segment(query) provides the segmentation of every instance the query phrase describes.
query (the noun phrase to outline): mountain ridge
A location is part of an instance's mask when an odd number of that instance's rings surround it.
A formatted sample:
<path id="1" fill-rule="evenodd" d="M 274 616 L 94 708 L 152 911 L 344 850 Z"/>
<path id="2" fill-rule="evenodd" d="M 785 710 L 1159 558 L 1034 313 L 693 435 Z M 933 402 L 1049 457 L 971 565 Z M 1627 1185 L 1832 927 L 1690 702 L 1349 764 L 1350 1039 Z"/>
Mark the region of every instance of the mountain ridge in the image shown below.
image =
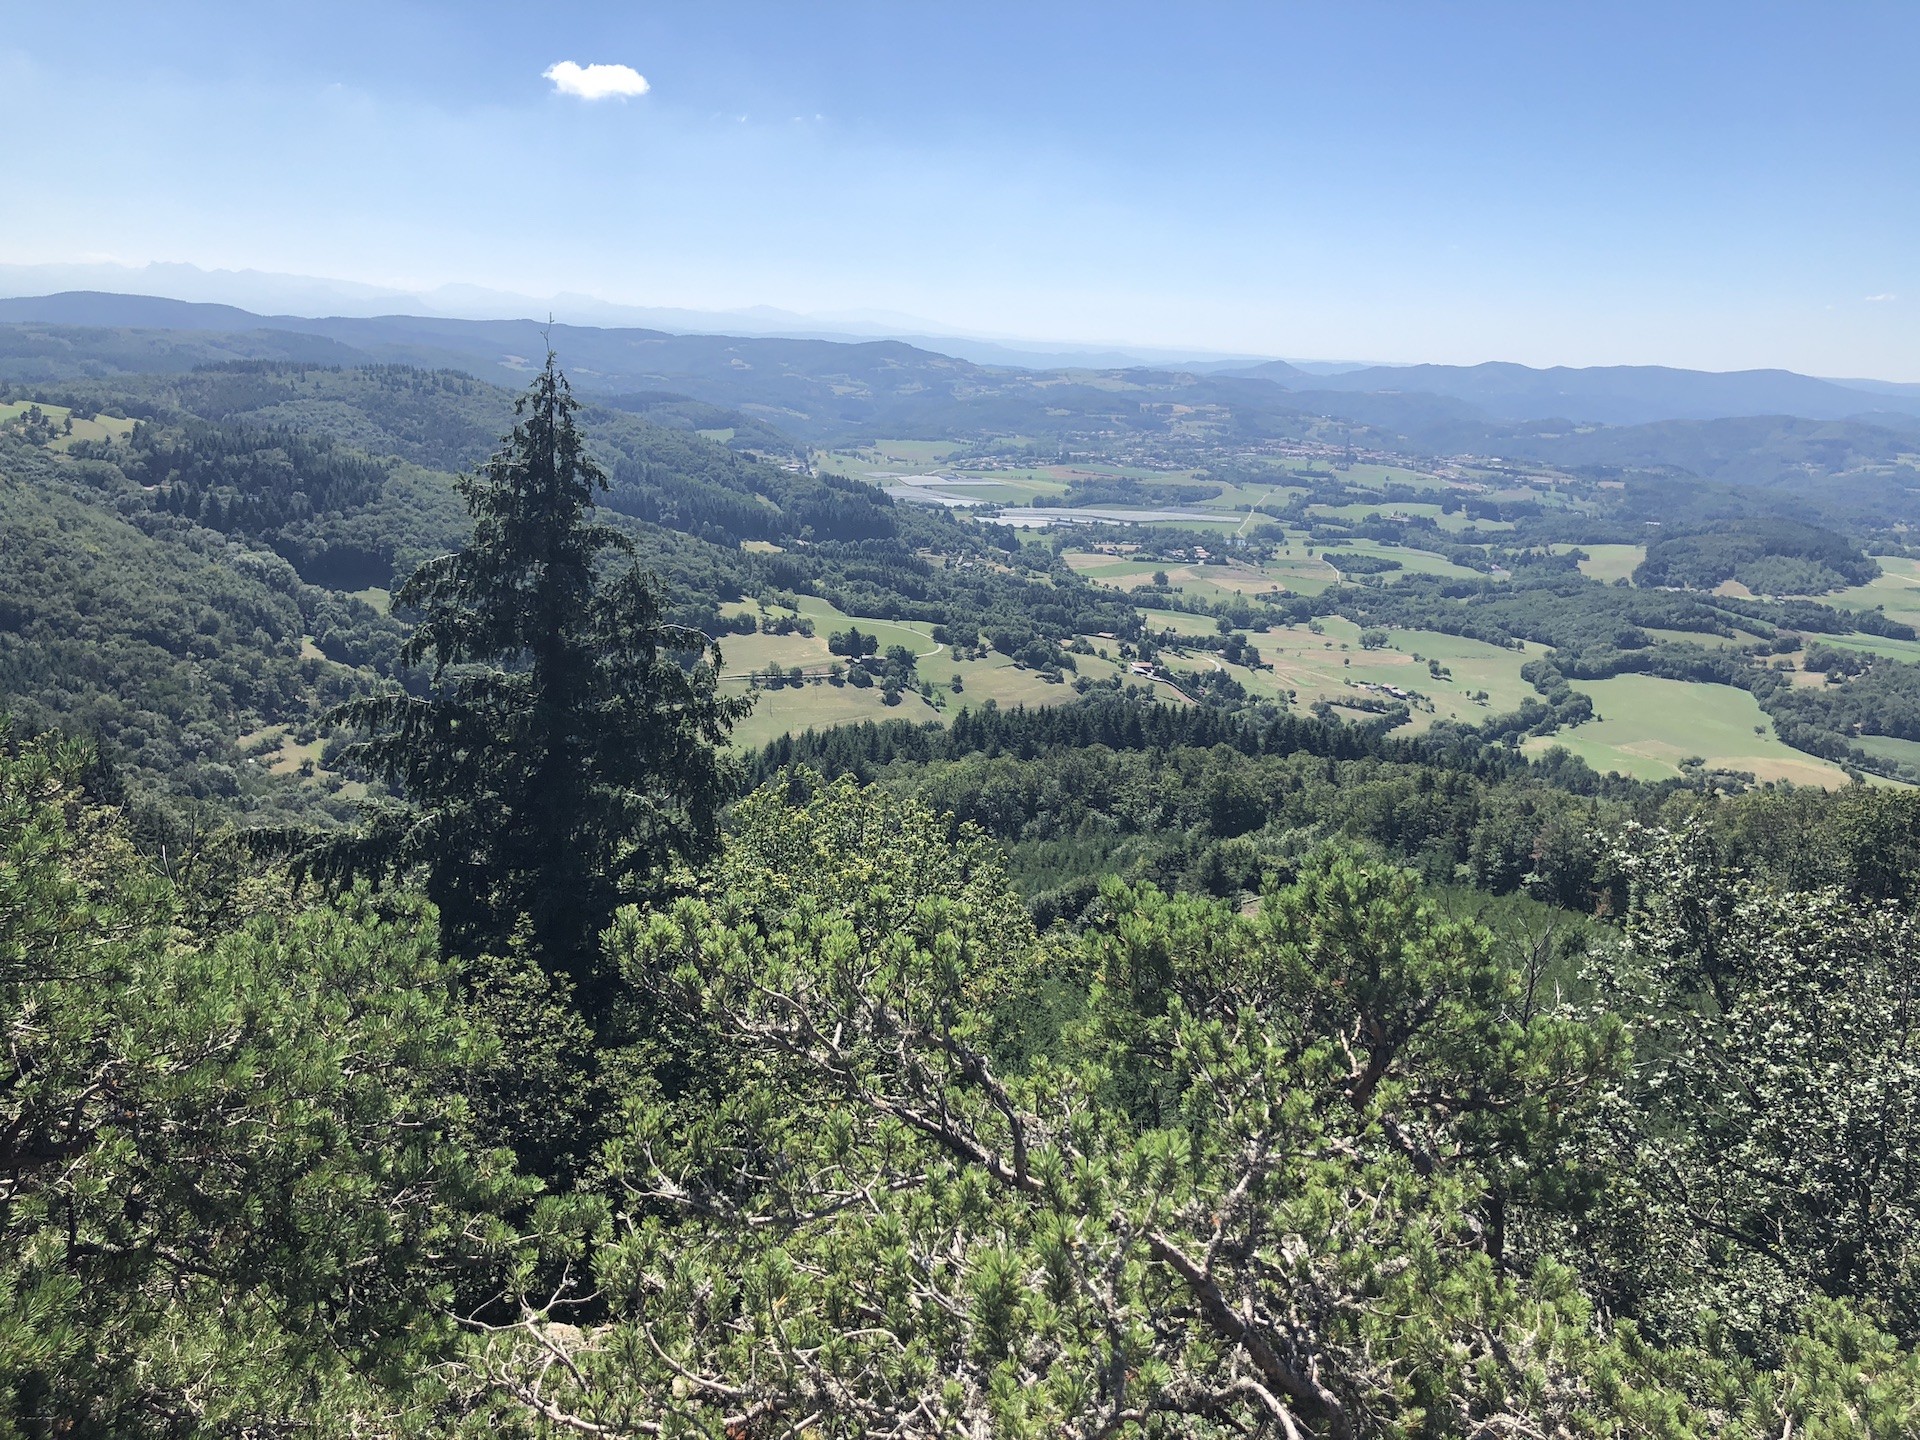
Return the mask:
<path id="1" fill-rule="evenodd" d="M 1775 368 L 1715 373 L 1664 366 L 1532 367 L 1497 360 L 1473 366 L 1436 365 L 1380 366 L 1311 377 L 1279 361 L 1227 373 L 1277 383 L 1290 390 L 1431 394 L 1471 402 L 1493 419 L 1519 422 L 1559 416 L 1578 422 L 1625 425 L 1671 420 L 1708 420 L 1777 413 L 1819 420 L 1848 419 L 1879 409 L 1920 413 L 1920 387 L 1902 387 L 1893 382 L 1842 382 Z"/>
<path id="2" fill-rule="evenodd" d="M 300 335 L 351 347 L 380 359 L 433 366 L 480 367 L 484 379 L 516 380 L 547 334 L 569 343 L 577 376 L 592 389 L 628 389 L 687 380 L 677 365 L 727 356 L 730 369 L 754 367 L 743 346 L 790 369 L 804 357 L 813 372 L 845 363 L 856 376 L 886 366 L 889 358 L 946 372 L 949 381 L 968 375 L 1112 373 L 1184 375 L 1207 381 L 1257 381 L 1299 398 L 1357 395 L 1428 397 L 1465 404 L 1489 421 L 1511 423 L 1562 420 L 1575 424 L 1626 425 L 1778 415 L 1815 420 L 1857 419 L 1908 426 L 1920 413 L 1920 387 L 1885 381 L 1824 379 L 1775 368 L 1715 373 L 1667 366 L 1533 367 L 1498 360 L 1473 366 L 1421 365 L 1309 370 L 1280 359 L 1236 367 L 1219 362 L 1144 365 L 1124 352 L 1020 352 L 990 344 L 1006 358 L 995 364 L 941 350 L 942 337 L 859 338 L 830 335 L 738 335 L 516 319 L 484 320 L 399 313 L 373 316 L 268 315 L 221 303 L 92 291 L 70 291 L 0 300 L 0 322 L 220 333 Z M 737 404 L 738 396 L 709 398 Z"/>

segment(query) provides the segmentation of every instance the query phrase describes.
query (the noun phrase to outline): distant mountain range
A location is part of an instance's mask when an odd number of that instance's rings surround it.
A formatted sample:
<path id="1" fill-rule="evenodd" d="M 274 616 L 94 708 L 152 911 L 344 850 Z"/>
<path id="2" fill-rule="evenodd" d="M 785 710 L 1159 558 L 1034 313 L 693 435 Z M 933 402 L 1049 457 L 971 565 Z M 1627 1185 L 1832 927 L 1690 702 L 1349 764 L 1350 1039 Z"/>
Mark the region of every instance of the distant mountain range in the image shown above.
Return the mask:
<path id="1" fill-rule="evenodd" d="M 265 315 L 231 305 L 95 291 L 70 292 L 0 300 L 0 322 L 228 336 L 197 363 L 226 358 L 277 358 L 353 364 L 367 359 L 466 369 L 491 380 L 516 381 L 541 351 L 549 332 L 582 388 L 607 392 L 670 388 L 716 403 L 754 406 L 770 423 L 783 424 L 778 392 L 769 393 L 767 368 L 786 382 L 850 381 L 863 392 L 992 391 L 1020 384 L 1009 371 L 1134 372 L 1189 376 L 1204 387 L 1255 381 L 1285 393 L 1288 408 L 1404 427 L 1408 420 L 1625 426 L 1779 415 L 1824 421 L 1858 419 L 1907 431 L 1920 422 L 1920 385 L 1870 380 L 1829 380 L 1777 369 L 1718 373 L 1652 366 L 1535 369 L 1512 363 L 1351 367 L 1219 360 L 1147 365 L 1139 354 L 1093 350 L 1027 351 L 983 340 L 957 346 L 951 338 L 865 339 L 843 335 L 729 335 L 662 328 L 410 315 Z M 145 359 L 129 344 L 123 369 L 179 368 L 178 344 L 153 336 Z M 797 407 L 811 417 L 818 407 L 809 402 Z"/>
<path id="2" fill-rule="evenodd" d="M 75 291 L 154 297 L 243 308 L 257 315 L 292 315 L 361 318 L 396 315 L 475 320 L 551 317 L 578 326 L 652 329 L 670 332 L 851 341 L 894 339 L 977 363 L 1032 368 L 1120 368 L 1143 365 L 1181 364 L 1213 369 L 1246 366 L 1262 358 L 1189 349 L 1030 342 L 997 335 L 959 332 L 927 318 L 877 311 L 808 315 L 767 306 L 722 310 L 624 305 L 573 292 L 541 298 L 470 285 L 444 285 L 422 290 L 381 287 L 316 277 L 249 270 L 206 270 L 191 264 L 153 264 L 134 266 L 106 264 L 0 265 L 0 297 L 37 297 Z"/>
<path id="3" fill-rule="evenodd" d="M 1492 362 L 1470 367 L 1428 365 L 1363 367 L 1334 374 L 1308 374 L 1283 361 L 1213 372 L 1267 380 L 1291 391 L 1420 394 L 1466 401 L 1489 419 L 1518 422 L 1557 418 L 1587 424 L 1632 425 L 1671 420 L 1707 420 L 1771 414 L 1832 421 L 1885 411 L 1920 415 L 1920 386 L 1890 382 L 1825 380 L 1782 370 L 1707 372 L 1652 366 L 1535 369 L 1514 363 Z"/>

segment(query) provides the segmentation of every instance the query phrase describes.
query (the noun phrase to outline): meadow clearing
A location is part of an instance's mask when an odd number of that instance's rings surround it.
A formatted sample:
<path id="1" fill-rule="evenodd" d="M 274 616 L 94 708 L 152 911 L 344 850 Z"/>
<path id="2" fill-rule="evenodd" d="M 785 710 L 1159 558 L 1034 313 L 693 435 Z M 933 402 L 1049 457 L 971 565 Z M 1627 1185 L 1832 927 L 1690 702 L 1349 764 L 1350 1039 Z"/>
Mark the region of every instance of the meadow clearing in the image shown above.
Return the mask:
<path id="1" fill-rule="evenodd" d="M 65 431 L 66 424 L 71 417 L 72 428 L 70 433 L 61 433 L 48 444 L 50 449 L 65 452 L 77 441 L 98 441 L 128 438 L 134 426 L 133 420 L 104 416 L 89 419 L 73 418 L 73 411 L 67 407 L 29 399 L 20 401 L 0 402 L 0 427 L 6 427 L 23 419 L 36 407 L 58 430 Z"/>
<path id="2" fill-rule="evenodd" d="M 1595 719 L 1549 736 L 1528 738 L 1523 748 L 1533 755 L 1558 745 L 1581 757 L 1596 769 L 1653 780 L 1678 776 L 1684 759 L 1697 756 L 1709 767 L 1751 772 L 1758 781 L 1781 781 L 1832 788 L 1850 783 L 1840 767 L 1786 746 L 1775 734 L 1771 723 L 1751 694 L 1730 686 L 1625 674 L 1611 679 L 1575 682 L 1574 688 L 1593 698 Z"/>
<path id="3" fill-rule="evenodd" d="M 799 596 L 797 609 L 742 602 L 721 608 L 726 614 L 753 613 L 762 626 L 783 616 L 811 620 L 815 634 L 735 634 L 721 637 L 723 691 L 757 696 L 754 710 L 733 732 L 734 747 L 750 750 L 785 734 L 846 724 L 897 719 L 946 724 L 959 710 L 991 701 L 1002 707 L 1059 705 L 1078 698 L 1070 679 L 1057 683 L 997 652 L 963 659 L 932 638 L 930 623 L 850 616 L 818 597 Z M 828 684 L 826 674 L 837 660 L 828 650 L 828 635 L 854 627 L 877 638 L 881 651 L 900 644 L 915 652 L 918 679 L 930 682 L 935 693 L 931 703 L 916 690 L 903 690 L 899 704 L 887 706 L 880 689 Z M 1115 643 L 1089 636 L 1089 643 L 1110 653 L 1073 656 L 1080 675 L 1103 681 L 1125 672 Z M 808 677 L 805 685 L 774 690 L 753 687 L 750 677 L 771 665 L 787 670 L 798 665 Z M 1159 699 L 1181 699 L 1171 686 L 1158 682 Z M 962 689 L 951 688 L 957 676 Z"/>

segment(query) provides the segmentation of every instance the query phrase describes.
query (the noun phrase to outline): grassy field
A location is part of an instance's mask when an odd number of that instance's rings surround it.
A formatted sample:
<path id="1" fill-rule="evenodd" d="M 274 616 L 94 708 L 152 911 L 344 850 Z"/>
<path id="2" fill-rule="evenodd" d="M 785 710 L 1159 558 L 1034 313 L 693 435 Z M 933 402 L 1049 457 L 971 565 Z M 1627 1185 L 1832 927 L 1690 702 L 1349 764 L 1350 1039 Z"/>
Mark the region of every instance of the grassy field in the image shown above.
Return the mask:
<path id="1" fill-rule="evenodd" d="M 303 743 L 289 735 L 285 726 L 276 725 L 238 735 L 236 743 L 254 764 L 275 776 L 289 779 L 299 777 L 299 783 L 311 786 L 323 786 L 333 793 L 350 800 L 364 798 L 369 789 L 363 781 L 341 781 L 340 777 L 319 764 L 324 744 L 319 738 Z M 312 774 L 301 776 L 301 766 L 311 762 Z"/>
<path id="2" fill-rule="evenodd" d="M 930 704 L 914 691 L 903 692 L 900 705 L 887 707 L 878 688 L 861 689 L 811 682 L 799 688 L 750 691 L 743 680 L 723 681 L 723 690 L 731 694 L 754 693 L 757 697 L 753 713 L 734 730 L 733 741 L 737 748 L 756 748 L 784 734 L 862 722 L 901 719 L 947 724 L 962 708 L 978 707 L 991 700 L 1004 709 L 1018 704 L 1031 707 L 1069 703 L 1078 697 L 1070 682 L 1049 683 L 1037 672 L 1016 667 L 1008 657 L 993 652 L 981 660 L 955 661 L 948 652 L 920 665 L 919 675 L 934 685 L 934 702 Z M 1083 655 L 1074 657 L 1081 674 L 1101 680 L 1119 671 L 1118 663 Z M 1161 699 L 1179 699 L 1169 686 L 1160 685 Z M 959 674 L 963 689 L 957 694 L 951 690 L 951 679 Z"/>
<path id="3" fill-rule="evenodd" d="M 1910 663 L 1920 663 L 1920 641 L 1909 641 L 1854 632 L 1844 635 L 1822 635 L 1805 637 L 1810 641 L 1826 645 L 1854 650 Z"/>
<path id="4" fill-rule="evenodd" d="M 1337 480 L 1356 488 L 1382 489 L 1389 484 L 1437 490 L 1444 488 L 1447 482 L 1439 476 L 1398 466 L 1366 462 L 1357 462 L 1345 468 L 1333 470 Z M 1297 472 L 1296 467 L 1283 462 L 1277 472 L 1282 479 Z M 1310 467 L 1324 476 L 1327 467 L 1324 462 L 1316 462 Z"/>
<path id="5" fill-rule="evenodd" d="M 295 773 L 303 762 L 311 761 L 317 766 L 324 743 L 318 739 L 302 744 L 289 735 L 286 725 L 275 725 L 238 735 L 236 743 L 243 752 L 255 752 L 252 758 L 270 773 L 283 776 Z"/>
<path id="6" fill-rule="evenodd" d="M 1148 630 L 1156 634 L 1165 630 L 1172 630 L 1176 635 L 1195 636 L 1219 634 L 1216 620 L 1212 616 L 1192 614 L 1183 611 L 1143 608 L 1139 611 L 1146 623 Z"/>
<path id="7" fill-rule="evenodd" d="M 1269 567 L 1235 562 L 1230 564 L 1183 567 L 1184 574 L 1169 573 L 1169 579 L 1186 593 L 1202 599 L 1228 599 L 1236 595 L 1258 596 L 1278 590 L 1298 589 L 1291 582 Z"/>
<path id="8" fill-rule="evenodd" d="M 1920 766 L 1920 742 L 1892 737 L 1873 735 L 1852 736 L 1852 742 L 1867 753 L 1881 758 Z"/>
<path id="9" fill-rule="evenodd" d="M 934 469 L 963 446 L 960 442 L 893 439 L 880 439 L 862 447 L 846 450 L 824 450 L 814 452 L 813 459 L 820 468 L 844 474 L 861 475 L 871 468 L 910 472 Z"/>
<path id="10" fill-rule="evenodd" d="M 1199 503 L 1201 508 L 1230 510 L 1243 513 L 1251 506 L 1270 503 L 1276 506 L 1282 506 L 1295 496 L 1306 493 L 1299 487 L 1276 484 L 1222 485 L 1221 492 L 1213 498 Z"/>
<path id="11" fill-rule="evenodd" d="M 1085 552 L 1064 552 L 1062 558 L 1068 566 L 1095 583 L 1123 591 L 1151 583 L 1155 573 L 1165 573 L 1170 584 L 1186 594 L 1203 599 L 1221 599 L 1237 594 L 1257 595 L 1279 588 L 1293 588 L 1270 568 L 1234 561 L 1224 565 L 1188 564 Z"/>
<path id="12" fill-rule="evenodd" d="M 1094 552 L 1063 552 L 1061 559 L 1072 569 L 1096 584 L 1126 592 L 1139 585 L 1149 583 L 1155 573 L 1165 571 L 1171 580 L 1176 569 L 1185 572 L 1198 567 L 1181 566 L 1158 560 L 1137 560 L 1124 556 L 1107 555 Z"/>
<path id="13" fill-rule="evenodd" d="M 1300 627 L 1278 629 L 1252 637 L 1269 669 L 1251 673 L 1250 688 L 1293 692 L 1300 705 L 1322 698 L 1334 704 L 1375 694 L 1367 686 L 1392 686 L 1427 698 L 1433 709 L 1415 706 L 1409 730 L 1416 733 L 1442 718 L 1476 725 L 1490 715 L 1515 708 L 1532 690 L 1519 673 L 1531 655 L 1437 632 L 1389 630 L 1387 646 L 1369 651 L 1361 646 L 1361 628 L 1346 619 L 1331 616 L 1319 622 L 1322 634 Z M 1446 674 L 1436 678 L 1426 662 L 1435 660 Z M 1486 700 L 1473 698 L 1482 691 Z"/>
<path id="14" fill-rule="evenodd" d="M 1296 540 L 1277 551 L 1272 559 L 1257 566 L 1237 560 L 1225 565 L 1184 564 L 1086 552 L 1065 552 L 1062 557 L 1071 568 L 1096 583 L 1124 591 L 1149 583 L 1156 572 L 1165 572 L 1170 584 L 1196 599 L 1223 599 L 1235 594 L 1257 595 L 1277 588 L 1296 594 L 1318 594 L 1340 579 L 1338 567 L 1341 553 L 1384 557 L 1399 560 L 1402 569 L 1388 574 L 1430 574 L 1463 578 L 1476 578 L 1477 573 L 1428 551 L 1361 540 L 1349 542 L 1336 549 L 1308 556 L 1306 543 Z"/>
<path id="15" fill-rule="evenodd" d="M 1202 650 L 1167 662 L 1177 669 L 1224 669 L 1255 695 L 1289 696 L 1301 708 L 1321 699 L 1337 706 L 1362 699 L 1392 699 L 1369 686 L 1392 686 L 1425 698 L 1432 708 L 1415 703 L 1408 731 L 1415 734 L 1442 718 L 1476 725 L 1492 714 L 1514 709 L 1533 690 L 1521 677 L 1521 667 L 1541 650 L 1513 651 L 1438 632 L 1390 630 L 1387 646 L 1369 651 L 1362 646 L 1360 626 L 1337 616 L 1320 620 L 1320 634 L 1303 626 L 1278 628 L 1250 636 L 1264 662 L 1258 670 L 1229 664 Z M 1152 629 L 1170 628 L 1187 635 L 1205 633 L 1204 618 L 1159 610 L 1143 612 Z M 1358 709 L 1341 712 L 1348 718 L 1368 718 Z M 1433 675 L 1428 662 L 1437 661 L 1443 675 Z"/>
<path id="16" fill-rule="evenodd" d="M 1528 753 L 1538 754 L 1555 745 L 1563 746 L 1602 772 L 1614 771 L 1648 780 L 1680 775 L 1680 760 L 1698 755 L 1710 767 L 1752 772 L 1759 781 L 1782 781 L 1831 788 L 1849 783 L 1840 768 L 1784 745 L 1750 693 L 1728 686 L 1627 675 L 1605 680 L 1580 682 L 1574 687 L 1593 698 L 1597 718 L 1575 728 L 1524 742 Z"/>
<path id="17" fill-rule="evenodd" d="M 753 613 L 763 626 L 775 616 L 803 617 L 813 622 L 814 635 L 757 633 L 720 636 L 723 661 L 722 678 L 742 678 L 771 664 L 824 671 L 835 659 L 828 649 L 828 634 L 854 626 L 877 638 L 881 652 L 894 645 L 903 645 L 919 656 L 931 656 L 942 648 L 932 640 L 929 624 L 849 617 L 826 601 L 802 595 L 798 610 L 768 609 L 757 602 L 741 602 L 720 607 L 723 614 Z"/>
<path id="18" fill-rule="evenodd" d="M 1387 502 L 1382 500 L 1354 502 L 1342 505 L 1316 504 L 1308 507 L 1309 513 L 1330 518 L 1358 521 L 1377 515 L 1383 518 L 1399 515 L 1406 516 L 1418 515 L 1437 520 L 1441 513 L 1440 504 L 1419 502 Z"/>
<path id="19" fill-rule="evenodd" d="M 1630 579 L 1632 572 L 1645 559 L 1645 547 L 1640 545 L 1610 544 L 1590 544 L 1585 546 L 1557 545 L 1552 547 L 1554 553 L 1565 554 L 1576 548 L 1583 549 L 1589 558 L 1579 562 L 1579 570 L 1588 577 L 1608 584 L 1616 579 Z"/>
<path id="20" fill-rule="evenodd" d="M 898 705 L 886 706 L 878 688 L 859 690 L 852 687 L 810 683 L 799 688 L 752 692 L 757 696 L 752 713 L 733 730 L 732 740 L 736 749 L 756 749 L 783 735 L 861 722 L 900 719 L 921 722 L 937 720 L 939 715 L 914 692 L 904 692 Z M 728 693 L 740 693 L 740 686 L 727 686 Z"/>
<path id="21" fill-rule="evenodd" d="M 802 596 L 799 610 L 767 610 L 754 601 L 722 607 L 724 613 L 753 613 L 763 621 L 776 615 L 803 616 L 814 623 L 814 635 L 761 633 L 721 636 L 724 692 L 757 695 L 754 712 L 733 732 L 736 747 L 759 747 L 782 734 L 871 720 L 903 719 L 946 723 L 959 709 L 992 701 L 1003 707 L 1062 704 L 1078 698 L 1069 681 L 1054 683 L 994 651 L 979 659 L 957 659 L 949 648 L 932 641 L 930 624 L 848 616 L 823 600 Z M 886 706 L 879 689 L 825 684 L 824 676 L 836 659 L 828 650 L 827 636 L 852 626 L 876 637 L 882 651 L 898 643 L 918 656 L 918 676 L 935 687 L 931 705 L 915 691 L 904 692 L 900 705 Z M 798 665 L 810 678 L 804 686 L 768 690 L 752 689 L 748 676 L 771 665 L 787 670 Z M 1122 672 L 1118 659 L 1077 655 L 1078 673 L 1102 681 Z M 1091 643 L 1115 651 L 1116 645 L 1089 637 Z M 962 681 L 959 694 L 950 689 L 955 675 Z M 1165 698 L 1178 698 L 1167 686 Z"/>
<path id="22" fill-rule="evenodd" d="M 1674 643 L 1690 644 L 1708 648 L 1735 648 L 1752 644 L 1760 637 L 1739 630 L 1731 637 L 1705 632 L 1694 632 L 1647 626 L 1641 628 L 1652 639 Z"/>
<path id="23" fill-rule="evenodd" d="M 133 429 L 134 421 L 109 417 L 101 417 L 92 420 L 74 419 L 71 435 L 60 435 L 50 443 L 49 449 L 65 451 L 76 441 L 87 440 L 94 441 L 126 438 Z M 69 407 L 29 400 L 12 402 L 0 402 L 0 427 L 9 425 L 22 418 L 36 405 L 58 429 L 72 414 Z"/>
<path id="24" fill-rule="evenodd" d="M 1309 595 L 1318 594 L 1340 579 L 1337 570 L 1317 554 L 1309 555 L 1304 537 L 1295 537 L 1276 551 L 1272 559 L 1263 564 L 1262 571 L 1291 592 Z"/>
<path id="25" fill-rule="evenodd" d="M 1301 625 L 1252 635 L 1265 663 L 1257 669 L 1228 665 L 1206 650 L 1162 657 L 1175 671 L 1227 670 L 1253 694 L 1287 696 L 1300 707 L 1322 699 L 1350 718 L 1366 718 L 1355 701 L 1393 699 L 1386 686 L 1412 694 L 1412 733 L 1444 718 L 1472 725 L 1514 708 L 1534 693 L 1519 671 L 1540 649 L 1510 650 L 1438 632 L 1389 630 L 1385 646 L 1365 649 L 1357 625 L 1338 616 L 1320 620 L 1318 634 Z M 828 633 L 857 625 L 885 647 L 904 645 L 919 657 L 918 676 L 935 687 L 931 702 L 910 690 L 896 707 L 884 705 L 879 690 L 816 683 L 757 693 L 756 712 L 735 732 L 736 745 L 754 747 L 785 733 L 869 720 L 903 719 L 943 723 L 960 709 L 992 700 L 1003 707 L 1067 703 L 1076 697 L 1070 683 L 1054 683 L 998 654 L 963 661 L 932 640 L 930 624 L 851 617 L 815 597 L 799 597 L 799 611 L 767 612 L 756 601 L 729 608 L 752 611 L 763 622 L 782 612 L 811 619 L 815 634 L 723 636 L 726 689 L 745 694 L 748 674 L 775 665 L 823 675 L 834 660 L 827 648 Z M 1597 768 L 1652 779 L 1680 774 L 1682 760 L 1698 755 L 1709 767 L 1751 772 L 1757 779 L 1829 787 L 1847 783 L 1839 767 L 1784 746 L 1751 696 L 1732 687 L 1623 676 L 1578 685 L 1594 699 L 1598 718 L 1569 731 L 1528 741 L 1532 754 L 1559 743 Z M 1202 566 L 1083 551 L 1066 552 L 1066 562 L 1091 581 L 1122 590 L 1147 582 L 1158 569 L 1190 596 L 1211 598 L 1276 586 L 1303 591 L 1329 584 L 1333 571 L 1296 540 L 1267 565 Z M 1195 637 L 1218 634 L 1213 617 L 1150 608 L 1141 612 L 1150 631 Z M 1472 574 L 1428 552 L 1365 543 L 1354 548 L 1398 558 L 1412 572 Z M 1110 656 L 1078 656 L 1079 673 L 1097 681 L 1124 674 L 1114 642 L 1091 641 Z M 1920 644 L 1857 636 L 1838 641 L 1906 658 L 1920 659 Z M 1875 584 L 1890 595 L 1911 587 L 1920 606 L 1920 576 L 1883 576 Z M 1629 569 L 1639 547 L 1617 546 L 1595 561 Z M 1660 636 L 1727 645 L 1721 636 Z M 1890 753 L 1908 742 L 1885 741 Z"/>
<path id="26" fill-rule="evenodd" d="M 1867 585 L 1854 587 L 1819 597 L 1822 603 L 1850 609 L 1883 608 L 1890 618 L 1920 625 L 1920 561 L 1897 557 L 1877 557 L 1883 573 Z"/>
<path id="27" fill-rule="evenodd" d="M 1920 767 L 1920 742 L 1892 737 L 1863 735 L 1853 737 L 1853 743 L 1869 754 L 1884 759 Z"/>
<path id="28" fill-rule="evenodd" d="M 1480 573 L 1455 563 L 1437 554 L 1403 545 L 1395 546 L 1367 540 L 1344 541 L 1338 548 L 1323 552 L 1327 563 L 1337 570 L 1341 566 L 1341 554 L 1358 554 L 1400 561 L 1401 569 L 1378 578 L 1390 580 L 1397 574 L 1428 574 L 1459 578 L 1484 578 Z M 1367 576 L 1359 578 L 1371 580 L 1377 577 Z"/>

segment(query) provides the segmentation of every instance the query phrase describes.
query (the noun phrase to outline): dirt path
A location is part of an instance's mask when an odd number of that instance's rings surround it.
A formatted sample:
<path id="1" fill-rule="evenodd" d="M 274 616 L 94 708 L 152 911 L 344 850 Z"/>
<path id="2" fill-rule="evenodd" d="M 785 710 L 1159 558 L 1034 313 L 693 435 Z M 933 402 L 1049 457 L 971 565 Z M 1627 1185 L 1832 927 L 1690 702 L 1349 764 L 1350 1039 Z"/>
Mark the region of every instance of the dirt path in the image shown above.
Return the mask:
<path id="1" fill-rule="evenodd" d="M 1246 528 L 1252 521 L 1260 505 L 1264 505 L 1278 487 L 1274 486 L 1261 496 L 1259 500 L 1249 505 L 1247 515 L 1235 532 L 1236 535 L 1244 535 Z"/>

